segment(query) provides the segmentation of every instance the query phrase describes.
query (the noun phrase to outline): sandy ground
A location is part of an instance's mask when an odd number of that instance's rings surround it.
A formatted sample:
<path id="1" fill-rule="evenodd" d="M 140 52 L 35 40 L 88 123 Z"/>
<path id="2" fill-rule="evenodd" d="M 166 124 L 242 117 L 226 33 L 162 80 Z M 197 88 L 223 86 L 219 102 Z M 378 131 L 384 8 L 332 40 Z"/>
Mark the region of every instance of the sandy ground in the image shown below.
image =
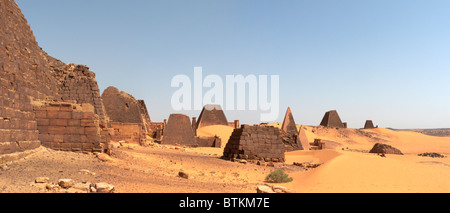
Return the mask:
<path id="1" fill-rule="evenodd" d="M 0 192 L 18 193 L 27 192 L 52 192 L 34 183 L 35 177 L 49 177 L 51 183 L 56 183 L 61 178 L 70 178 L 78 182 L 88 182 L 93 183 L 104 182 L 114 185 L 116 193 L 255 193 L 257 186 L 267 184 L 264 179 L 272 171 L 278 168 L 284 169 L 294 180 L 290 183 L 281 184 L 294 192 L 319 193 L 350 192 L 375 193 L 403 192 L 410 193 L 423 192 L 450 193 L 450 158 L 439 158 L 421 157 L 416 154 L 427 152 L 435 152 L 450 156 L 450 137 L 435 137 L 413 132 L 400 132 L 383 129 L 364 130 L 352 129 L 340 130 L 306 126 L 306 133 L 310 141 L 319 138 L 327 141 L 327 149 L 319 151 L 296 151 L 286 153 L 286 162 L 277 164 L 275 168 L 227 161 L 220 159 L 224 148 L 190 148 L 153 144 L 147 147 L 124 143 L 119 148 L 115 148 L 111 157 L 105 163 L 92 154 L 70 153 L 40 148 L 33 154 L 25 158 L 7 165 L 6 169 L 0 169 Z M 401 150 L 406 155 L 388 155 L 384 157 L 368 153 L 374 144 L 379 142 L 391 145 Z M 200 129 L 198 135 L 217 135 L 223 139 L 222 147 L 224 147 L 233 129 L 225 126 L 213 126 Z M 318 168 L 305 170 L 293 165 L 294 162 L 300 163 L 307 162 L 321 164 Z M 180 170 L 190 175 L 188 180 L 177 176 Z M 79 171 L 84 169 L 96 174 L 87 174 Z"/>
<path id="2" fill-rule="evenodd" d="M 265 176 L 276 168 L 258 166 L 254 164 L 244 164 L 222 160 L 219 155 L 213 154 L 220 152 L 221 148 L 186 148 L 171 146 L 163 146 L 156 144 L 150 147 L 143 147 L 132 144 L 126 145 L 114 150 L 111 158 L 105 163 L 92 154 L 87 154 L 55 151 L 41 147 L 33 154 L 25 158 L 7 165 L 7 170 L 0 169 L 0 193 L 38 193 L 53 192 L 45 189 L 43 185 L 33 183 L 37 177 L 49 177 L 51 183 L 57 183 L 60 178 L 69 178 L 79 183 L 84 182 L 94 183 L 103 182 L 114 185 L 116 193 L 255 193 L 258 185 L 264 184 Z M 177 176 L 181 170 L 189 175 L 189 180 Z M 96 175 L 83 173 L 79 170 L 87 170 Z"/>

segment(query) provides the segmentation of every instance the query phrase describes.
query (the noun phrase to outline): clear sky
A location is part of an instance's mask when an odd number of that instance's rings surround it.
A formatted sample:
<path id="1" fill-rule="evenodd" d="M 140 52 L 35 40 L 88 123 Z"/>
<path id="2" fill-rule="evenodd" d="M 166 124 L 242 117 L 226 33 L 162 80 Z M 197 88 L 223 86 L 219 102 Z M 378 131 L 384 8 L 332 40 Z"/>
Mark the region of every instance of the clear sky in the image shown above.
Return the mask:
<path id="1" fill-rule="evenodd" d="M 146 102 L 152 121 L 161 121 L 175 111 L 171 107 L 171 96 L 177 89 L 170 86 L 172 78 L 179 74 L 193 76 L 194 66 L 202 66 L 204 75 L 214 74 L 219 76 L 232 75 L 280 75 L 280 115 L 277 121 L 282 122 L 287 106 L 291 108 L 297 124 L 318 125 L 327 110 L 338 110 L 342 120 L 348 122 L 349 127 L 360 129 L 369 118 L 382 127 L 405 128 L 450 128 L 450 0 L 378 0 L 374 1 L 348 0 L 337 1 L 331 0 L 304 1 L 300 0 L 156 0 L 16 0 L 26 17 L 41 47 L 51 55 L 67 63 L 87 64 L 96 74 L 101 91 L 110 86 L 114 86 Z M 242 123 L 259 123 L 259 112 L 245 111 L 226 111 L 228 121 L 240 119 Z M 184 111 L 190 116 L 198 116 L 201 111 Z"/>

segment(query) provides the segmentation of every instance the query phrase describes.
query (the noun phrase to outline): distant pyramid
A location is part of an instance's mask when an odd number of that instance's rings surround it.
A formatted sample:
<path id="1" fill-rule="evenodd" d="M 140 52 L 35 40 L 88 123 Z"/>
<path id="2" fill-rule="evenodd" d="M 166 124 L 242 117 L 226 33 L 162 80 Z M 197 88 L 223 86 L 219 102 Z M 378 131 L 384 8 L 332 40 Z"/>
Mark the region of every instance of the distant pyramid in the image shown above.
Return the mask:
<path id="1" fill-rule="evenodd" d="M 306 135 L 306 133 L 302 125 L 299 130 L 298 139 L 299 145 L 301 145 L 304 151 L 305 150 L 310 150 L 310 143 Z"/>
<path id="2" fill-rule="evenodd" d="M 365 124 L 364 129 L 371 129 L 375 128 L 375 127 L 372 120 L 367 120 Z"/>
<path id="3" fill-rule="evenodd" d="M 298 133 L 295 121 L 294 120 L 290 107 L 288 107 L 284 120 L 282 126 L 282 130 L 287 133 L 291 135 L 298 135 Z"/>
<path id="4" fill-rule="evenodd" d="M 191 124 L 190 119 L 187 115 L 179 114 L 171 114 L 169 118 L 168 122 L 164 130 L 163 138 L 161 144 L 166 144 L 172 145 L 179 144 L 177 145 L 197 146 Z"/>
<path id="5" fill-rule="evenodd" d="M 228 122 L 226 117 L 220 105 L 216 105 L 210 104 L 209 105 L 205 105 L 200 115 L 199 115 L 196 127 L 197 129 L 202 127 L 216 125 L 223 125 L 228 126 Z"/>
<path id="6" fill-rule="evenodd" d="M 338 128 L 345 128 L 345 126 L 342 122 L 336 110 L 332 110 L 332 111 L 327 112 L 323 118 L 321 123 L 320 125 L 325 127 Z"/>

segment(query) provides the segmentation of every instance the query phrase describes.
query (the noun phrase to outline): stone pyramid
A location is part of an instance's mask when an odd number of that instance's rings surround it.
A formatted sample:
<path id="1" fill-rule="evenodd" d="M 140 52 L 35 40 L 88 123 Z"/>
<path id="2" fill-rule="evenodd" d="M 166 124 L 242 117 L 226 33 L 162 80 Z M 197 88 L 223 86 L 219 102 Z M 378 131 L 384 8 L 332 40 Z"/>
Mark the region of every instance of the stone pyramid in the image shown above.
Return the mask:
<path id="1" fill-rule="evenodd" d="M 371 129 L 375 128 L 375 127 L 372 120 L 367 120 L 365 124 L 364 129 Z"/>
<path id="2" fill-rule="evenodd" d="M 305 129 L 304 129 L 302 125 L 299 130 L 299 133 L 297 138 L 298 138 L 299 145 L 301 145 L 304 151 L 305 150 L 310 150 L 310 143 L 306 135 Z"/>
<path id="3" fill-rule="evenodd" d="M 298 135 L 298 133 L 295 121 L 294 120 L 290 107 L 288 107 L 284 120 L 282 126 L 282 130 L 287 133 L 291 135 Z"/>
<path id="4" fill-rule="evenodd" d="M 223 125 L 228 126 L 228 122 L 226 117 L 220 105 L 216 105 L 210 104 L 209 105 L 205 105 L 201 113 L 198 118 L 197 122 L 196 129 L 207 126 L 218 125 Z"/>
<path id="5" fill-rule="evenodd" d="M 345 128 L 345 126 L 341 120 L 336 110 L 332 110 L 327 112 L 326 113 L 322 120 L 320 125 L 325 127 L 338 128 Z"/>
<path id="6" fill-rule="evenodd" d="M 164 130 L 163 138 L 161 144 L 170 145 L 175 145 L 198 146 L 195 139 L 194 133 L 192 129 L 190 119 L 187 115 L 179 114 L 171 114 Z"/>

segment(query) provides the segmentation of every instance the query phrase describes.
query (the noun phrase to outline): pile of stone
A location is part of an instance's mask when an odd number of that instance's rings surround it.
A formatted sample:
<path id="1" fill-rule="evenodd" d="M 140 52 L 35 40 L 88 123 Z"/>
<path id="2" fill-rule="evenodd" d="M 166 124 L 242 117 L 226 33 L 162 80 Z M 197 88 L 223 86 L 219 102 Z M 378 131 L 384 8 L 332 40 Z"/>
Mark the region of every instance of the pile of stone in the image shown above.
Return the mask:
<path id="1" fill-rule="evenodd" d="M 426 153 L 418 154 L 418 156 L 426 157 L 439 158 L 444 158 L 447 156 L 437 153 L 427 153 L 429 152 Z"/>
<path id="2" fill-rule="evenodd" d="M 50 191 L 56 192 L 87 193 L 114 193 L 115 189 L 113 185 L 103 182 L 97 183 L 82 182 L 80 183 L 76 182 L 72 179 L 59 179 L 57 184 L 51 183 L 50 182 L 48 177 L 37 177 L 35 180 L 36 186 L 39 187 L 41 186 Z"/>
<path id="3" fill-rule="evenodd" d="M 323 164 L 316 164 L 309 162 L 300 163 L 294 162 L 293 165 L 298 166 L 306 170 L 311 169 L 317 168 L 318 167 L 322 165 Z"/>
<path id="4" fill-rule="evenodd" d="M 292 191 L 283 186 L 277 185 L 270 186 L 268 185 L 260 185 L 262 186 L 258 186 L 256 190 L 257 190 L 257 193 L 292 193 Z"/>
<path id="5" fill-rule="evenodd" d="M 369 153 L 386 154 L 392 154 L 403 155 L 403 153 L 398 149 L 389 145 L 380 143 L 376 143 L 372 149 L 371 149 Z"/>

